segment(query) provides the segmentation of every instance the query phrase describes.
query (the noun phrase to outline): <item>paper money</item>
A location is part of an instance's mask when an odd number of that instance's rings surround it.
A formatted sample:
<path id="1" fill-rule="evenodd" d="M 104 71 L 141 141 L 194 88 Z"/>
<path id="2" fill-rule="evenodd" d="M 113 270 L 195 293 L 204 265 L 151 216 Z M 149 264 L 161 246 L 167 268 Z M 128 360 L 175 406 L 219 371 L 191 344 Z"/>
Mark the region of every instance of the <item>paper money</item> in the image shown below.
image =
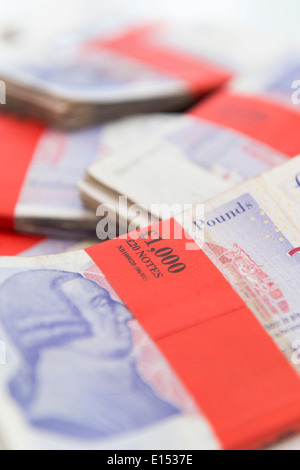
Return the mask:
<path id="1" fill-rule="evenodd" d="M 229 78 L 237 66 L 235 62 L 227 60 L 227 55 L 207 52 L 203 35 L 195 30 L 193 35 L 189 30 L 178 32 L 178 28 L 156 25 L 137 24 L 133 22 L 128 25 L 112 24 L 100 31 L 88 30 L 83 33 L 73 32 L 54 41 L 43 51 L 16 52 L 7 56 L 1 63 L 0 78 L 6 82 L 7 98 L 7 107 L 20 113 L 34 116 L 61 127 L 68 128 L 82 127 L 128 115 L 146 112 L 165 112 L 185 109 L 200 97 L 224 84 Z M 178 43 L 175 37 L 179 35 L 182 40 Z"/>
<path id="2" fill-rule="evenodd" d="M 298 49 L 295 47 L 290 46 L 286 51 L 275 58 L 270 59 L 259 69 L 246 75 L 242 73 L 239 77 L 232 81 L 230 88 L 236 92 L 260 95 L 266 98 L 292 108 L 299 111 L 299 99 L 300 95 L 299 91 L 300 71 L 300 64 L 298 58 Z"/>
<path id="3" fill-rule="evenodd" d="M 170 265 L 159 261 L 159 254 L 150 248 L 150 243 L 171 243 L 171 240 L 155 239 L 146 243 L 141 233 L 137 241 L 149 247 L 150 256 L 160 264 L 162 276 L 146 286 L 134 264 L 138 267 L 140 257 L 136 250 L 132 250 L 132 261 L 115 247 L 120 246 L 134 247 L 130 236 L 103 244 L 102 248 L 56 256 L 26 259 L 0 258 L 0 316 L 1 334 L 6 340 L 7 365 L 0 367 L 1 397 L 0 424 L 8 448 L 173 448 L 217 448 L 226 445 L 218 440 L 225 432 L 216 426 L 212 411 L 216 407 L 224 412 L 231 407 L 240 406 L 240 413 L 224 423 L 227 439 L 232 433 L 232 426 L 236 426 L 239 445 L 251 446 L 253 442 L 269 442 L 281 433 L 292 431 L 290 421 L 281 422 L 282 407 L 279 402 L 269 410 L 260 407 L 252 423 L 258 434 L 251 434 L 251 441 L 244 441 L 248 423 L 240 416 L 247 416 L 249 403 L 241 404 L 249 392 L 238 386 L 242 370 L 232 371 L 232 363 L 222 364 L 222 379 L 233 388 L 227 390 L 219 383 L 222 400 L 207 411 L 204 384 L 197 390 L 182 381 L 182 371 L 188 369 L 188 364 L 180 371 L 170 357 L 163 357 L 157 348 L 174 353 L 180 360 L 192 346 L 191 342 L 178 343 L 176 350 L 167 348 L 181 331 L 176 331 L 159 339 L 149 333 L 124 305 L 124 298 L 134 306 L 134 297 L 139 299 L 141 311 L 148 310 L 143 303 L 152 289 L 156 290 L 164 278 L 162 295 L 152 300 L 158 304 L 167 296 L 182 295 L 184 277 L 174 278 L 170 273 Z M 278 360 L 278 373 L 284 368 L 292 381 L 298 380 L 299 367 L 296 363 L 292 343 L 297 338 L 300 324 L 298 290 L 299 241 L 300 157 L 244 183 L 207 203 L 204 220 L 195 218 L 195 209 L 178 218 L 200 249 L 189 253 L 189 260 L 200 259 L 212 269 L 213 263 L 226 278 L 217 278 L 230 291 L 230 283 L 239 295 L 234 302 L 248 307 L 261 326 L 253 324 L 259 335 L 258 348 L 262 339 Z M 229 297 L 213 289 L 217 286 L 207 284 L 212 295 L 222 297 L 223 308 L 232 308 L 227 313 L 208 322 L 209 302 L 204 310 L 195 308 L 211 293 L 202 290 L 201 266 L 193 265 L 200 273 L 189 273 L 193 284 L 198 286 L 195 292 L 184 291 L 185 306 L 174 303 L 169 313 L 173 311 L 172 328 L 177 324 L 191 325 L 185 332 L 202 331 L 213 321 L 227 322 L 237 305 L 226 305 Z M 206 366 L 204 349 L 205 345 L 197 340 L 200 372 L 195 369 L 191 373 L 200 380 Z M 257 426 L 268 413 L 273 413 L 274 428 L 264 428 L 261 435 Z M 233 342 L 242 340 L 232 331 L 232 339 L 219 346 L 225 355 L 229 353 Z M 262 382 L 276 375 L 276 369 L 261 371 L 254 378 Z M 153 325 L 163 325 L 169 312 L 162 316 L 151 310 Z M 254 390 L 250 401 L 261 400 L 269 390 L 262 388 L 259 394 Z M 239 405 L 230 399 L 236 388 L 240 390 Z M 285 387 L 283 383 L 277 392 L 285 401 Z M 179 317 L 175 310 L 181 307 L 186 313 L 185 318 Z M 274 344 L 284 353 L 290 363 L 280 358 L 280 352 Z M 232 359 L 240 353 L 243 357 L 243 350 L 232 351 Z M 219 374 L 218 363 L 213 363 L 214 373 Z M 288 405 L 295 399 L 294 392 L 288 398 Z M 234 377 L 227 380 L 226 368 Z M 211 261 L 201 256 L 202 248 Z M 203 402 L 195 401 L 200 392 Z M 145 286 L 141 296 L 140 282 Z M 167 292 L 176 285 L 176 292 Z M 109 272 L 110 282 L 104 272 Z"/>
<path id="4" fill-rule="evenodd" d="M 299 339 L 300 318 L 299 313 L 298 286 L 300 227 L 299 211 L 300 191 L 299 177 L 300 173 L 300 158 L 298 157 L 289 162 L 239 186 L 215 199 L 206 205 L 205 221 L 194 221 L 199 237 L 204 230 L 204 250 L 247 304 L 299 373 L 299 365 L 294 363 L 295 351 L 292 344 Z"/>
<path id="5" fill-rule="evenodd" d="M 256 175 L 286 161 L 287 156 L 271 147 L 241 133 L 198 117 L 185 115 L 174 117 L 142 135 L 137 128 L 135 145 L 128 145 L 120 151 L 112 152 L 109 159 L 94 162 L 88 169 L 85 181 L 79 185 L 83 201 L 90 207 L 95 208 L 101 203 L 109 202 L 117 207 L 117 195 L 126 195 L 130 201 L 144 205 L 150 210 L 152 204 L 194 204 L 206 200 L 248 178 Z M 114 195 L 115 203 L 107 197 L 107 193 Z M 162 214 L 154 213 L 158 217 Z M 157 118 L 153 116 L 154 123 Z"/>
<path id="6" fill-rule="evenodd" d="M 48 238 L 17 234 L 18 233 L 0 232 L 0 256 L 32 256 L 51 255 L 61 253 L 68 251 L 75 251 L 81 248 L 86 248 L 93 245 L 98 241 L 96 238 L 79 242 L 78 240 L 70 240 L 54 238 Z"/>
<path id="7" fill-rule="evenodd" d="M 47 238 L 35 236 L 24 235 L 0 231 L 0 256 L 34 256 L 58 254 L 69 251 L 75 251 L 81 248 L 83 249 L 93 245 L 99 241 L 96 238 L 79 242 L 78 240 L 71 240 L 52 238 Z"/>
<path id="8" fill-rule="evenodd" d="M 60 237 L 65 236 L 72 238 L 95 236 L 97 220 L 95 210 L 87 210 L 80 200 L 77 184 L 84 176 L 85 168 L 99 158 L 107 158 L 110 154 L 127 145 L 134 139 L 136 132 L 148 131 L 168 120 L 168 116 L 157 116 L 155 121 L 135 118 L 73 132 L 63 132 L 44 127 L 37 123 L 19 120 L 12 117 L 0 116 L 0 142 L 2 171 L 0 177 L 2 189 L 2 197 L 0 197 L 0 226 L 8 225 L 18 231 L 27 232 Z"/>
<path id="9" fill-rule="evenodd" d="M 14 448 L 119 448 L 137 445 L 141 448 L 155 446 L 177 448 L 193 446 L 198 447 L 217 447 L 217 442 L 207 422 L 157 349 L 120 300 L 117 295 L 88 255 L 84 251 L 74 254 L 26 259 L 1 259 L 1 284 L 4 297 L 0 296 L 1 310 L 4 316 L 4 304 L 11 288 L 19 292 L 25 287 L 29 295 L 24 303 L 24 310 L 16 320 L 20 343 L 13 335 L 6 349 L 8 355 L 7 366 L 0 366 L 1 382 L 1 395 L 7 406 L 3 406 L 0 421 L 6 446 Z M 37 282 L 43 289 L 40 299 L 36 299 Z M 28 311 L 30 299 L 38 306 L 35 310 Z M 7 335 L 3 321 L 0 334 Z M 23 322 L 24 332 L 18 330 Z M 40 316 L 43 310 L 45 317 Z"/>

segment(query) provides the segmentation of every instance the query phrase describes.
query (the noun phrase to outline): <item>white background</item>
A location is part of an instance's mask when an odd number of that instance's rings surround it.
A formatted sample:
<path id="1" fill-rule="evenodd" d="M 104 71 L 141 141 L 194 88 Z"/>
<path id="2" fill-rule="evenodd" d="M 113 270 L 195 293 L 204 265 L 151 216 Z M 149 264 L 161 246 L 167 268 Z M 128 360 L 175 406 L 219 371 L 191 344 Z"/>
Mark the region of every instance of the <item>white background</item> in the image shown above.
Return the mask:
<path id="1" fill-rule="evenodd" d="M 235 23 L 246 24 L 272 32 L 277 31 L 289 35 L 295 35 L 300 37 L 299 21 L 300 17 L 300 0 L 0 0 L 0 30 L 11 28 L 29 29 L 37 31 L 42 31 L 51 27 L 59 27 L 74 23 L 79 19 L 86 20 L 90 19 L 95 20 L 96 12 L 112 10 L 121 5 L 127 13 L 132 10 L 136 14 L 188 21 L 211 20 Z M 99 22 L 102 16 L 99 14 Z"/>

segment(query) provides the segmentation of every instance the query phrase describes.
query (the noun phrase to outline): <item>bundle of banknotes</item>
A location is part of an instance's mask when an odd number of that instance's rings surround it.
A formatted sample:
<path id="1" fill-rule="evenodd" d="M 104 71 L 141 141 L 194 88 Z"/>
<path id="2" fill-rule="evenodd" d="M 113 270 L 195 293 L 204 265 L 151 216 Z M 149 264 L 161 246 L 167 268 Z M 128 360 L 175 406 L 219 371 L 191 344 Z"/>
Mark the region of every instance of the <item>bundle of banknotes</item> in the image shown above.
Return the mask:
<path id="1" fill-rule="evenodd" d="M 95 237 L 96 216 L 94 210 L 87 209 L 81 201 L 77 185 L 84 176 L 86 168 L 96 160 L 108 158 L 113 153 L 134 141 L 139 128 L 141 132 L 148 132 L 155 126 L 168 120 L 169 115 L 162 115 L 153 120 L 145 116 L 142 121 L 133 119 L 96 126 L 76 131 L 59 131 L 45 126 L 38 121 L 26 120 L 13 116 L 0 115 L 0 161 L 2 170 L 0 176 L 1 191 L 0 196 L 0 229 L 13 229 L 19 232 L 25 232 L 69 238 Z"/>
<path id="2" fill-rule="evenodd" d="M 164 218 L 163 205 L 181 204 L 194 203 L 204 201 L 250 177 L 253 177 L 287 160 L 300 152 L 300 139 L 298 130 L 300 126 L 300 112 L 263 96 L 246 95 L 228 90 L 215 95 L 183 115 L 170 116 L 162 124 L 160 116 L 152 116 L 152 129 L 142 133 L 141 127 L 149 128 L 149 117 L 141 116 L 136 129 L 136 139 L 123 148 L 112 152 L 108 158 L 96 161 L 87 169 L 85 177 L 79 186 L 82 199 L 87 206 L 94 210 L 101 204 L 108 203 L 115 208 L 124 227 L 131 222 L 127 207 L 119 204 L 120 196 L 126 196 L 130 203 L 138 204 L 146 210 L 151 211 L 159 218 Z M 157 211 L 152 207 L 157 203 Z"/>
<path id="3" fill-rule="evenodd" d="M 212 25 L 185 26 L 157 23 L 147 24 L 128 19 L 122 20 L 116 15 L 115 19 L 105 20 L 100 27 L 84 28 L 80 31 L 71 31 L 39 43 L 36 37 L 27 44 L 0 52 L 0 77 L 6 84 L 6 108 L 27 116 L 33 116 L 65 129 L 82 127 L 132 114 L 154 112 L 181 111 L 194 103 L 201 97 L 223 85 L 232 75 L 257 68 L 274 56 L 274 51 L 284 48 L 281 41 L 275 38 L 269 41 L 259 34 L 254 35 L 236 28 L 223 28 Z"/>
<path id="4" fill-rule="evenodd" d="M 120 23 L 117 19 L 102 29 L 92 28 L 57 38 L 30 51 L 11 48 L 4 61 L 0 46 L 0 79 L 5 81 L 7 96 L 0 119 L 0 441 L 4 449 L 253 449 L 271 446 L 283 437 L 300 432 L 300 305 L 298 300 L 300 253 L 300 112 L 295 103 L 300 98 L 297 62 L 285 52 L 284 59 L 266 70 L 261 66 L 277 47 L 256 37 L 207 28 L 189 29 L 153 24 Z"/>
<path id="5" fill-rule="evenodd" d="M 42 257 L 0 259 L 0 314 L 2 359 L 6 366 L 0 367 L 1 393 L 0 421 L 4 445 L 9 448 L 48 449 L 61 448 L 132 449 L 221 449 L 255 448 L 270 444 L 281 436 L 299 431 L 300 418 L 299 337 L 300 320 L 298 295 L 300 251 L 300 210 L 299 157 L 245 182 L 206 203 L 203 219 L 195 206 L 171 221 L 165 221 L 118 239 L 73 253 Z"/>
<path id="6" fill-rule="evenodd" d="M 60 127 L 69 128 L 81 127 L 135 113 L 162 111 L 181 110 L 192 104 L 196 99 L 222 85 L 230 78 L 233 71 L 218 60 L 214 61 L 201 52 L 201 44 L 197 47 L 198 41 L 188 35 L 160 25 L 119 25 L 96 32 L 89 31 L 73 38 L 66 45 L 63 39 L 54 41 L 53 47 L 34 56 L 19 56 L 19 51 L 0 65 L 0 78 L 6 82 L 8 107 L 21 113 L 36 116 Z"/>
<path id="7" fill-rule="evenodd" d="M 95 237 L 90 239 L 80 240 L 63 239 L 38 236 L 14 233 L 6 231 L 0 231 L 0 256 L 31 256 L 50 255 L 73 251 L 95 245 L 98 241 Z"/>

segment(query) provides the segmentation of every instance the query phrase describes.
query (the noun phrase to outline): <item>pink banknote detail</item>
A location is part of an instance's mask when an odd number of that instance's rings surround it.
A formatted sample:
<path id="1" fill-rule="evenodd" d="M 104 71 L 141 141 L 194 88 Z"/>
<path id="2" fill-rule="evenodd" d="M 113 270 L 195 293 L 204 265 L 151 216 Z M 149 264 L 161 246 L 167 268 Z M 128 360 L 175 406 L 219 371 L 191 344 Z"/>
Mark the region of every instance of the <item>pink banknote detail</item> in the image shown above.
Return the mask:
<path id="1" fill-rule="evenodd" d="M 238 243 L 234 243 L 231 249 L 227 249 L 221 246 L 207 243 L 206 246 L 214 255 L 223 266 L 227 277 L 234 281 L 234 285 L 238 285 L 240 291 L 242 291 L 244 296 L 250 300 L 254 298 L 260 305 L 261 309 L 264 313 L 264 319 L 266 320 L 277 314 L 286 314 L 290 313 L 290 308 L 281 289 L 262 268 L 251 257 L 247 252 L 240 247 Z"/>

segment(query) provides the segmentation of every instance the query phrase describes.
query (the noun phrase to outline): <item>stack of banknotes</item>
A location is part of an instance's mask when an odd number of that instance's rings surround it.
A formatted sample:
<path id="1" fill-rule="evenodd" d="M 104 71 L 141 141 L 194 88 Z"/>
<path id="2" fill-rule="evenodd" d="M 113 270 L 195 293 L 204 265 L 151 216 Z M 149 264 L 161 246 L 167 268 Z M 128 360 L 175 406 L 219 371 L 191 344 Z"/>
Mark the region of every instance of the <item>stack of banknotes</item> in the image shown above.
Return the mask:
<path id="1" fill-rule="evenodd" d="M 116 15 L 115 19 L 105 20 L 100 27 L 84 28 L 79 32 L 74 31 L 56 36 L 50 40 L 40 42 L 35 38 L 22 47 L 11 47 L 0 53 L 0 78 L 6 82 L 7 99 L 6 108 L 27 116 L 37 117 L 57 127 L 73 129 L 137 113 L 151 112 L 181 111 L 194 103 L 201 97 L 221 86 L 234 74 L 255 69 L 273 57 L 275 51 L 284 47 L 277 37 L 267 42 L 264 35 L 254 35 L 236 28 L 228 28 L 205 24 L 187 27 L 156 23 L 141 23 L 130 19 L 122 20 Z"/>
<path id="2" fill-rule="evenodd" d="M 238 92 L 232 87 L 225 92 L 219 93 L 184 114 L 147 114 L 73 131 L 60 131 L 35 121 L 4 115 L 0 115 L 0 158 L 2 170 L 0 177 L 2 192 L 0 196 L 0 228 L 13 228 L 18 231 L 70 238 L 95 237 L 95 226 L 101 215 L 96 217 L 96 208 L 101 204 L 114 208 L 118 218 L 118 234 L 125 233 L 129 222 L 127 204 L 119 205 L 119 196 L 127 196 L 129 205 L 133 202 L 143 205 L 146 210 L 143 225 L 150 223 L 147 213 L 150 204 L 197 203 L 217 194 L 246 178 L 254 176 L 284 161 L 300 152 L 300 142 L 298 131 L 300 115 L 296 109 L 289 108 L 273 97 L 251 96 Z M 115 233 L 102 233 L 101 239 L 111 238 Z M 151 213 L 160 218 L 162 213 Z"/>
<path id="3" fill-rule="evenodd" d="M 16 50 L 0 62 L 0 78 L 5 81 L 7 94 L 0 120 L 0 445 L 5 449 L 254 449 L 273 446 L 284 437 L 300 432 L 300 303 L 297 296 L 300 285 L 300 129 L 300 112 L 297 106 L 297 74 L 300 68 L 292 55 L 265 69 L 261 66 L 276 48 L 256 39 L 203 27 L 198 30 L 112 21 L 104 30 L 92 29 L 63 37 L 28 52 Z M 256 40 L 262 47 L 258 56 Z"/>

